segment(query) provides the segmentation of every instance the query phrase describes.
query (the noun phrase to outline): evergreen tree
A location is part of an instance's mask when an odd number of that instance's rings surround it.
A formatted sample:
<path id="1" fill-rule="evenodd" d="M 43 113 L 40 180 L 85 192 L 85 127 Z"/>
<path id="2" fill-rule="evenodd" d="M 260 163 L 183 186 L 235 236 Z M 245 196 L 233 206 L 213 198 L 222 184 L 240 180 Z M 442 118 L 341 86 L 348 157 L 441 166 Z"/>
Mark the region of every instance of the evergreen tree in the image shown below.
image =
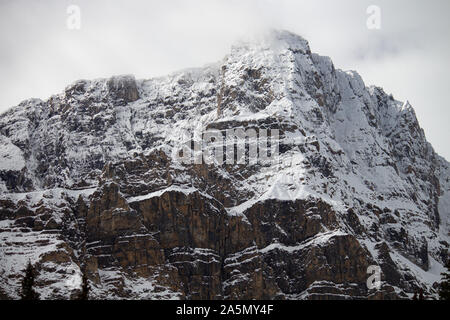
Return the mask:
<path id="1" fill-rule="evenodd" d="M 82 274 L 82 282 L 81 291 L 79 295 L 78 296 L 78 300 L 88 300 L 88 299 L 90 288 L 88 281 L 88 279 L 87 274 L 85 269 L 83 269 Z"/>
<path id="2" fill-rule="evenodd" d="M 449 259 L 446 264 L 447 272 L 445 272 L 441 274 L 443 277 L 440 285 L 439 294 L 440 300 L 450 300 L 450 259 Z"/>
<path id="3" fill-rule="evenodd" d="M 33 288 L 35 280 L 36 274 L 36 273 L 35 269 L 31 263 L 31 261 L 29 261 L 25 270 L 24 269 L 25 275 L 21 284 L 21 291 L 19 292 L 19 296 L 20 296 L 22 300 L 39 300 L 39 295 Z"/>
<path id="4" fill-rule="evenodd" d="M 421 288 L 419 291 L 419 300 L 425 300 L 424 294 L 424 290 Z"/>

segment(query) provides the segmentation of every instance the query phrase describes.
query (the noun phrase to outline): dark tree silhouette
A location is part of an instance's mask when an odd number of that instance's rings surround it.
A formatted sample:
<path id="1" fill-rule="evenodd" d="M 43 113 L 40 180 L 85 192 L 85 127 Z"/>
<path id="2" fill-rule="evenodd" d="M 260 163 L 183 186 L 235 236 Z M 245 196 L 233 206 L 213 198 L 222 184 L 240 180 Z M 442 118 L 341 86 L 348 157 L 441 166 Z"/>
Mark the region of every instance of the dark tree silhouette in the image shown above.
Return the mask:
<path id="1" fill-rule="evenodd" d="M 35 291 L 33 287 L 35 282 L 36 272 L 34 267 L 31 263 L 31 261 L 29 261 L 25 270 L 24 269 L 25 274 L 21 284 L 21 290 L 19 293 L 20 298 L 23 300 L 39 300 L 39 294 Z"/>
<path id="2" fill-rule="evenodd" d="M 79 300 L 88 300 L 90 288 L 88 281 L 88 279 L 86 269 L 83 269 L 82 272 L 82 282 L 81 291 L 77 298 Z"/>
<path id="3" fill-rule="evenodd" d="M 425 300 L 424 294 L 424 290 L 421 288 L 419 291 L 419 300 Z"/>
<path id="4" fill-rule="evenodd" d="M 447 271 L 441 274 L 443 276 L 442 280 L 440 284 L 439 292 L 439 296 L 440 300 L 450 300 L 450 260 L 449 258 L 446 264 Z"/>

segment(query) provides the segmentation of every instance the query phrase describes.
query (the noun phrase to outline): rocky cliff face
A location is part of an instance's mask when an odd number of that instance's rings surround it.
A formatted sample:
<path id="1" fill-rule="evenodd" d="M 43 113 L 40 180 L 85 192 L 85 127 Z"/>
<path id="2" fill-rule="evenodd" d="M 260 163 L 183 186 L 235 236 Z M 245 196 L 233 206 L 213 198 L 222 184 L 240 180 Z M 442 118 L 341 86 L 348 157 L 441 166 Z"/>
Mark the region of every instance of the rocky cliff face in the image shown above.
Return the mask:
<path id="1" fill-rule="evenodd" d="M 433 297 L 443 264 L 448 257 L 449 233 L 450 177 L 449 163 L 437 155 L 427 141 L 410 104 L 396 101 L 379 88 L 365 86 L 358 74 L 335 69 L 330 59 L 311 53 L 307 41 L 287 32 L 273 32 L 261 39 L 236 45 L 222 62 L 199 69 L 187 70 L 161 78 L 137 81 L 130 75 L 104 80 L 78 81 L 47 101 L 28 100 L 0 115 L 0 297 L 16 298 L 22 269 L 29 260 L 38 266 L 37 290 L 47 299 L 68 298 L 75 293 L 81 282 L 80 267 L 85 265 L 92 287 L 91 298 L 189 299 L 394 299 L 410 297 L 420 287 Z M 190 133 L 213 129 L 222 133 L 235 128 L 279 130 L 279 157 L 254 163 L 179 163 L 174 155 Z M 368 267 L 372 265 L 380 266 L 382 283 L 380 290 L 367 288 Z"/>

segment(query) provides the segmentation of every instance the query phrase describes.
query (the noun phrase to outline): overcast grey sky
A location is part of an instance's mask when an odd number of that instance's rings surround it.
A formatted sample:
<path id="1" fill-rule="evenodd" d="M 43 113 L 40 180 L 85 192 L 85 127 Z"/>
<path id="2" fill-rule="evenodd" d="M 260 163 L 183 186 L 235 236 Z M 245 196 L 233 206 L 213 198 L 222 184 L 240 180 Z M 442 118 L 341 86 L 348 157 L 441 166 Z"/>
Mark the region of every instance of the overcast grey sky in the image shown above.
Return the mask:
<path id="1" fill-rule="evenodd" d="M 137 78 L 147 78 L 162 75 L 183 68 L 199 66 L 222 59 L 234 42 L 241 37 L 270 28 L 286 29 L 304 36 L 310 43 L 312 51 L 332 57 L 336 68 L 358 70 L 367 85 L 374 84 L 382 87 L 397 99 L 410 101 L 428 138 L 438 153 L 450 160 L 449 127 L 450 112 L 447 100 L 449 90 L 450 52 L 450 0 L 317 0 L 313 1 L 291 0 L 180 0 L 167 1 L 45 0 L 0 0 L 0 112 L 30 97 L 46 98 L 63 90 L 65 86 L 78 79 L 106 77 L 117 74 L 135 74 Z M 366 11 L 370 5 L 377 5 L 381 10 L 381 30 L 368 30 L 366 23 L 369 16 Z M 77 30 L 67 29 L 68 5 L 78 5 L 81 11 L 81 28 Z"/>

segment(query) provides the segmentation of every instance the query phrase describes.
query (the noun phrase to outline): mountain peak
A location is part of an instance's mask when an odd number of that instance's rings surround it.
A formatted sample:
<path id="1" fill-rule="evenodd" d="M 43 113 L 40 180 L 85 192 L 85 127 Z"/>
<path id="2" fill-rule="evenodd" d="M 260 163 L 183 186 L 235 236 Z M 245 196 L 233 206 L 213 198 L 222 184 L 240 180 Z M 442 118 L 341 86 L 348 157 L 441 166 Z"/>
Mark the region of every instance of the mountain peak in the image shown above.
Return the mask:
<path id="1" fill-rule="evenodd" d="M 238 42 L 234 47 L 243 48 L 260 48 L 276 50 L 284 50 L 301 51 L 305 52 L 310 53 L 310 49 L 308 41 L 299 35 L 296 34 L 289 31 L 276 29 L 271 29 L 256 35 L 250 36 Z"/>

